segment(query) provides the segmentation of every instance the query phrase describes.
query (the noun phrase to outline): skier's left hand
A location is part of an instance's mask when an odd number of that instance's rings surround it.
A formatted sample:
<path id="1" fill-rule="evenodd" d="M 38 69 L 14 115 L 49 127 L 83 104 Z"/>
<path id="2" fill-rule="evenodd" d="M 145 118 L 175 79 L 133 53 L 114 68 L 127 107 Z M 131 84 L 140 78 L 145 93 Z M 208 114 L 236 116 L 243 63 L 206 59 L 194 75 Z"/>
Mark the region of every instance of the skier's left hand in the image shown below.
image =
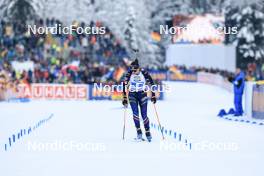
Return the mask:
<path id="1" fill-rule="evenodd" d="M 151 101 L 154 105 L 155 104 L 157 100 L 155 96 L 153 96 L 151 97 Z"/>
<path id="2" fill-rule="evenodd" d="M 123 105 L 126 109 L 128 107 L 128 103 L 127 98 L 124 98 L 122 102 Z"/>

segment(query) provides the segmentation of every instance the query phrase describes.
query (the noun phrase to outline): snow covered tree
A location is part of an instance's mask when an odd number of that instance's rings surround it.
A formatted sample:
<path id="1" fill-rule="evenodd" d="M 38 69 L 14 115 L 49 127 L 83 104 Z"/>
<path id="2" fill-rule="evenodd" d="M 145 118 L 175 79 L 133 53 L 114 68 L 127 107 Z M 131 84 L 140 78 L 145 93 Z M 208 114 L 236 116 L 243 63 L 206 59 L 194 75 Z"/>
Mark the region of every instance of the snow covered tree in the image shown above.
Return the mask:
<path id="1" fill-rule="evenodd" d="M 172 21 L 174 16 L 178 14 L 186 15 L 190 13 L 190 1 L 188 0 L 159 0 L 155 1 L 149 0 L 145 0 L 145 8 L 149 11 L 150 15 L 150 21 L 151 19 L 150 28 L 152 32 L 154 32 L 152 31 L 159 33 L 160 31 L 160 25 L 168 25 L 170 28 L 172 25 Z M 161 38 L 159 42 L 155 42 L 155 47 L 156 47 L 155 51 L 156 57 L 156 61 L 160 66 L 165 60 L 165 52 L 166 48 L 171 42 L 171 36 L 165 34 L 160 36 Z"/>
<path id="2" fill-rule="evenodd" d="M 263 7 L 255 5 L 257 4 L 253 4 L 248 6 L 244 6 L 240 9 L 236 10 L 236 12 L 231 16 L 231 20 L 233 20 L 234 25 L 238 27 L 238 32 L 236 36 L 233 40 L 232 43 L 236 44 L 237 46 L 239 59 L 244 59 L 248 61 L 259 60 L 261 59 L 264 60 L 264 16 Z"/>
<path id="3" fill-rule="evenodd" d="M 186 15 L 191 13 L 192 11 L 190 7 L 191 6 L 190 1 L 191 0 L 159 0 L 154 4 L 154 8 L 152 11 L 151 18 L 152 16 L 152 21 L 153 25 L 152 25 L 155 30 L 159 30 L 159 25 L 163 25 L 167 23 L 165 22 L 171 21 L 175 15 Z"/>
<path id="4" fill-rule="evenodd" d="M 225 27 L 228 28 L 237 27 L 237 21 L 234 17 L 233 19 L 232 17 L 234 14 L 239 12 L 239 8 L 237 7 L 235 7 L 227 6 L 225 12 Z M 223 43 L 228 44 L 233 44 L 234 40 L 236 39 L 236 35 L 231 35 L 227 34 L 229 35 L 225 35 L 225 42 Z"/>
<path id="5" fill-rule="evenodd" d="M 138 50 L 137 40 L 136 35 L 137 37 L 137 30 L 135 29 L 136 15 L 134 10 L 133 7 L 129 7 L 128 10 L 128 17 L 127 15 L 125 23 L 126 25 L 124 28 L 124 32 L 126 42 L 127 40 L 128 47 L 132 50 Z"/>
<path id="6" fill-rule="evenodd" d="M 95 15 L 95 13 L 94 9 L 95 9 L 93 0 L 41 0 L 34 0 L 34 6 L 40 17 L 44 19 L 49 18 L 55 18 L 61 21 L 66 25 L 70 24 L 75 20 L 88 23 L 92 20 Z"/>
<path id="7" fill-rule="evenodd" d="M 130 57 L 133 58 L 133 49 L 139 49 L 139 62 L 144 65 L 152 66 L 153 65 L 157 65 L 156 53 L 159 49 L 155 44 L 151 43 L 151 12 L 146 10 L 146 4 L 145 0 L 143 1 L 132 1 L 114 0 L 103 3 L 106 0 L 99 0 L 101 1 L 94 3 L 98 5 L 100 2 L 100 7 L 96 14 L 96 18 L 100 19 L 107 27 L 108 25 L 110 29 L 121 42 L 122 44 L 130 54 Z"/>
<path id="8" fill-rule="evenodd" d="M 261 46 L 262 38 L 260 34 L 263 28 L 261 24 L 262 13 L 259 7 L 263 6 L 263 0 L 175 0 L 143 0 L 139 1 L 135 0 L 65 0 L 0 0 L 0 15 L 2 18 L 6 16 L 13 20 L 19 19 L 24 21 L 38 17 L 45 18 L 50 18 L 54 17 L 67 25 L 74 20 L 82 21 L 88 24 L 92 21 L 101 20 L 104 25 L 108 27 L 121 42 L 121 43 L 132 56 L 132 49 L 139 49 L 139 53 L 140 61 L 146 65 L 156 65 L 161 64 L 164 60 L 164 52 L 166 47 L 170 42 L 170 36 L 161 36 L 161 42 L 154 42 L 151 38 L 151 33 L 155 31 L 159 32 L 159 26 L 163 25 L 172 20 L 175 15 L 203 14 L 207 13 L 220 14 L 226 14 L 227 18 L 226 25 L 239 26 L 239 35 L 227 39 L 227 43 L 233 43 L 238 44 L 239 50 L 243 55 L 243 57 L 253 57 L 256 59 L 262 58 L 262 51 L 259 46 Z M 245 5 L 250 6 L 253 12 L 247 11 Z M 250 52 L 246 50 L 246 45 L 251 48 Z M 249 40 L 249 35 L 253 36 L 254 40 Z M 242 15 L 243 11 L 248 13 Z M 258 4 L 252 7 L 251 4 Z M 251 51 L 254 51 L 254 57 Z M 256 31 L 260 31 L 258 34 Z"/>
<path id="9" fill-rule="evenodd" d="M 44 19 L 50 18 L 55 16 L 55 13 L 58 13 L 58 11 L 55 12 L 56 7 L 57 7 L 59 2 L 58 1 L 60 0 L 35 0 L 35 8 L 38 13 L 39 16 Z"/>
<path id="10" fill-rule="evenodd" d="M 5 0 L 1 2 L 1 4 L 0 9 L 2 13 L 1 12 L 1 17 L 9 20 L 16 21 L 23 23 L 24 23 L 30 20 L 38 18 L 37 17 L 37 13 L 34 7 L 34 3 L 33 0 Z"/>

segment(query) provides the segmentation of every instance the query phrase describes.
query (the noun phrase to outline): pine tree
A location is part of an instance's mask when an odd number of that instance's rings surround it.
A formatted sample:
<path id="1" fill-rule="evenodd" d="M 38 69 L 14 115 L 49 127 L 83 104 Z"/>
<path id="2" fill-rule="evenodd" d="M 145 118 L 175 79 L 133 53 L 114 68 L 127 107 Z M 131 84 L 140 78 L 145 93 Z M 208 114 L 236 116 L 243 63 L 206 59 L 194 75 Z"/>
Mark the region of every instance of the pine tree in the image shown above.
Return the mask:
<path id="1" fill-rule="evenodd" d="M 2 12 L 1 16 L 3 17 L 1 18 L 6 18 L 6 19 L 14 22 L 14 21 L 22 23 L 26 23 L 27 21 L 35 19 L 38 17 L 35 9 L 33 0 L 6 0 L 2 2 L 0 9 Z"/>
<path id="2" fill-rule="evenodd" d="M 167 23 L 165 22 L 171 21 L 175 15 L 187 15 L 191 13 L 192 13 L 192 11 L 190 7 L 190 0 L 158 0 L 160 1 L 156 1 L 156 5 L 153 7 L 156 9 L 153 9 L 152 16 L 153 27 L 155 30 L 159 30 L 159 25 L 163 25 Z"/>
<path id="3" fill-rule="evenodd" d="M 58 11 L 56 11 L 56 7 L 58 7 L 59 0 L 35 0 L 34 2 L 37 13 L 38 11 L 38 16 L 42 18 L 43 19 L 45 19 L 53 17 L 57 16 L 55 14 L 55 13 L 58 14 Z"/>
<path id="4" fill-rule="evenodd" d="M 126 49 L 130 55 L 130 59 L 134 59 L 133 49 L 139 49 L 139 62 L 144 65 L 152 66 L 158 64 L 156 53 L 160 50 L 155 44 L 151 43 L 151 12 L 145 8 L 147 8 L 146 1 L 129 1 L 117 0 L 107 1 L 103 3 L 106 0 L 100 0 L 98 3 L 101 1 L 100 7 L 96 15 L 105 25 L 109 27 L 121 42 Z"/>
<path id="5" fill-rule="evenodd" d="M 264 16 L 263 7 L 258 6 L 255 4 L 253 4 L 249 6 L 244 6 L 239 10 L 235 13 L 233 14 L 231 18 L 236 21 L 236 25 L 238 28 L 238 34 L 237 34 L 235 39 L 234 39 L 233 43 L 237 45 L 239 59 L 243 59 L 249 62 L 255 60 L 257 60 L 264 59 Z"/>
<path id="6" fill-rule="evenodd" d="M 226 8 L 224 15 L 225 17 L 225 27 L 228 28 L 237 27 L 237 20 L 233 17 L 232 16 L 237 13 L 239 12 L 239 8 L 237 7 L 233 7 L 229 5 Z M 233 43 L 236 39 L 236 35 L 232 34 L 228 34 L 226 35 L 225 36 L 225 41 L 224 43 L 228 45 L 229 44 L 233 44 Z"/>
<path id="7" fill-rule="evenodd" d="M 137 33 L 136 35 L 137 32 L 135 28 L 135 22 L 136 18 L 134 9 L 131 7 L 129 7 L 128 10 L 128 15 L 125 20 L 126 27 L 125 25 L 124 30 L 125 40 L 127 41 L 128 47 L 132 50 L 138 50 L 138 46 L 136 37 Z"/>

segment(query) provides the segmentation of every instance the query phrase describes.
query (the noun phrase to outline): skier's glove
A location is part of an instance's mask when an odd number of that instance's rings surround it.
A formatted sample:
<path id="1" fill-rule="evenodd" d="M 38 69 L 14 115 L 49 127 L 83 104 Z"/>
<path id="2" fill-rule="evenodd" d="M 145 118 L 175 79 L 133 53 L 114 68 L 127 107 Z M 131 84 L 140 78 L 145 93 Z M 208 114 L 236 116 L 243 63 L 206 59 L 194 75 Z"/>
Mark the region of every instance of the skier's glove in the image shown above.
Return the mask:
<path id="1" fill-rule="evenodd" d="M 157 100 L 155 96 L 153 96 L 151 97 L 151 101 L 154 105 L 155 104 Z"/>
<path id="2" fill-rule="evenodd" d="M 226 78 L 228 79 L 228 81 L 232 83 L 234 79 L 235 78 L 230 77 Z"/>
<path id="3" fill-rule="evenodd" d="M 126 97 L 124 97 L 122 103 L 124 106 L 125 107 L 129 106 L 128 105 L 128 102 Z"/>

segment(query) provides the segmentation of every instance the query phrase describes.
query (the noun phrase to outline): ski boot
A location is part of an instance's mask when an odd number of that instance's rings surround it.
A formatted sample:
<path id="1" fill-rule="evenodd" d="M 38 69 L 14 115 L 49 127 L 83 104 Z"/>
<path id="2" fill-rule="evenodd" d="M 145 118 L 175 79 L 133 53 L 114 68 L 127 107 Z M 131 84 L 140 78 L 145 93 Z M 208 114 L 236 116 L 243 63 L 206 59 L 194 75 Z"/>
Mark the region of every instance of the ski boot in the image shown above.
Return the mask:
<path id="1" fill-rule="evenodd" d="M 138 128 L 137 131 L 137 137 L 134 139 L 139 142 L 141 141 L 145 141 L 143 137 L 142 136 L 142 132 L 140 128 Z"/>
<path id="2" fill-rule="evenodd" d="M 146 137 L 149 143 L 150 141 L 151 143 L 152 137 L 150 131 L 148 131 L 150 130 L 146 131 Z"/>

